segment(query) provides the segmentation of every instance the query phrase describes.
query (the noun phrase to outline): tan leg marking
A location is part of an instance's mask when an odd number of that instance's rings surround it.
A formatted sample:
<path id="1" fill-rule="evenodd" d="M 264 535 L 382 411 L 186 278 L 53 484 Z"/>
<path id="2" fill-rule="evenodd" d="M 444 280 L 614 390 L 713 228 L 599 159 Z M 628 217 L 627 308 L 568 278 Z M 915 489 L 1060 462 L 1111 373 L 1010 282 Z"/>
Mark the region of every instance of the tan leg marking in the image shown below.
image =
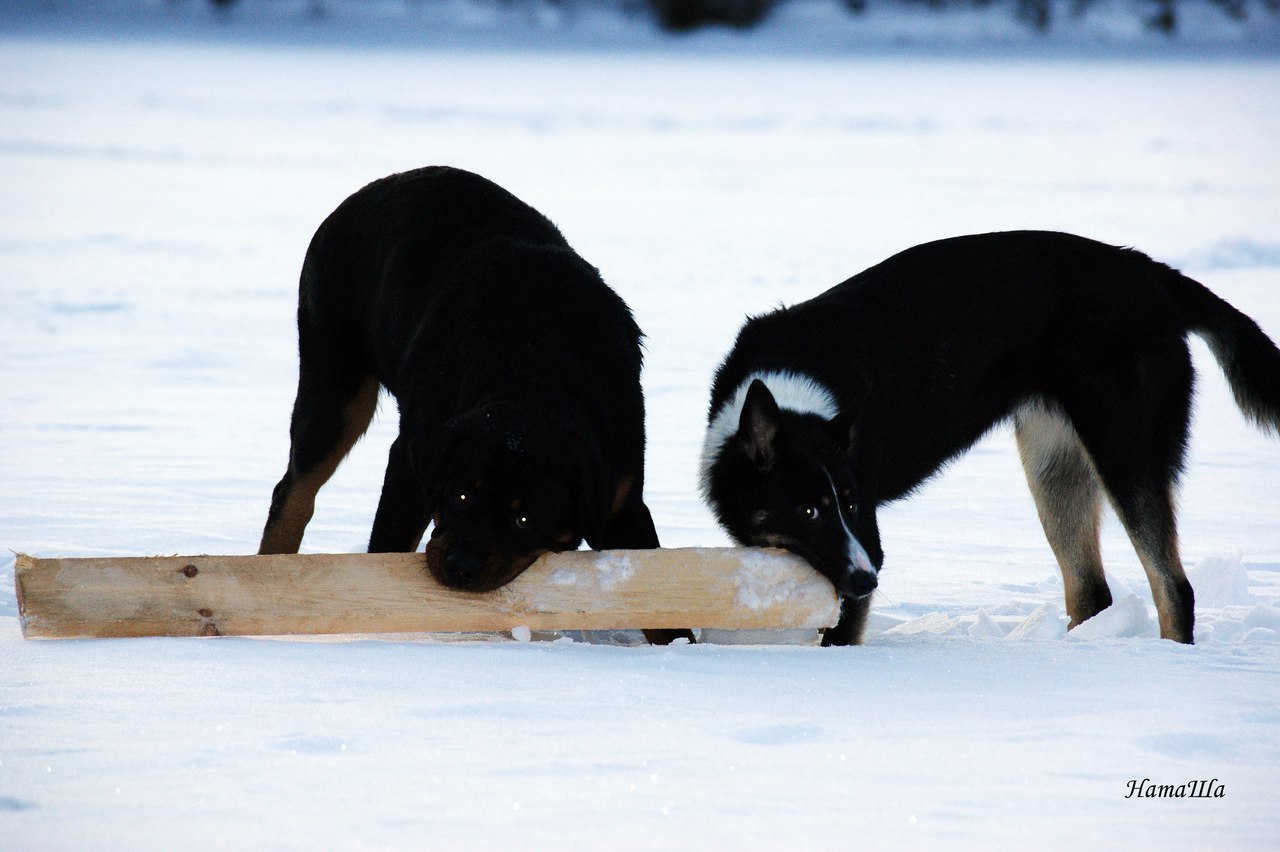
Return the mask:
<path id="1" fill-rule="evenodd" d="M 616 489 L 610 512 L 611 515 L 615 514 L 621 510 L 626 504 L 635 481 L 634 475 L 626 474 L 620 478 Z"/>
<path id="2" fill-rule="evenodd" d="M 342 410 L 343 432 L 339 441 L 324 459 L 293 484 L 275 522 L 265 530 L 259 548 L 259 554 L 282 553 L 296 553 L 300 546 L 305 528 L 313 515 L 315 498 L 319 490 L 331 477 L 341 462 L 367 430 L 376 410 L 379 388 L 379 381 L 370 374 L 354 397 Z"/>
<path id="3" fill-rule="evenodd" d="M 1088 454 L 1071 424 L 1062 414 L 1037 403 L 1029 403 L 1015 414 L 1015 432 L 1020 456 L 1042 526 L 1063 576 L 1065 598 L 1071 628 L 1093 616 L 1110 601 L 1102 564 L 1099 536 L 1100 524 L 1101 486 Z"/>
<path id="4" fill-rule="evenodd" d="M 1151 588 L 1158 615 L 1161 637 L 1184 643 L 1191 643 L 1194 639 L 1180 627 L 1176 619 L 1176 613 L 1183 604 L 1182 591 L 1190 589 L 1180 555 L 1176 532 L 1173 528 L 1164 536 L 1131 530 L 1125 523 L 1126 530 L 1143 567 Z M 1164 512 L 1164 506 L 1155 506 L 1151 515 L 1156 518 Z M 1168 506 L 1175 505 L 1175 500 L 1170 493 Z"/>

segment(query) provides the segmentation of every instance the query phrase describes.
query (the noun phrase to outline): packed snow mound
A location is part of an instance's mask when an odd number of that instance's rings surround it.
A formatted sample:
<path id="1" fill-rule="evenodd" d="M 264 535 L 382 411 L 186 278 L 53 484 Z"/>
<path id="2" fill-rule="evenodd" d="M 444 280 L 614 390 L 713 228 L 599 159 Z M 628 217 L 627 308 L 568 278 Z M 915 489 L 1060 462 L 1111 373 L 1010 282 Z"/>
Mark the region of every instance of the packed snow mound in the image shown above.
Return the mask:
<path id="1" fill-rule="evenodd" d="M 1148 613 L 1147 607 L 1143 600 L 1136 595 L 1127 595 L 1104 610 L 1070 630 L 1068 635 L 1074 639 L 1133 638 L 1159 635 Z"/>
<path id="2" fill-rule="evenodd" d="M 1197 609 L 1214 608 L 1252 603 L 1253 598 L 1249 590 L 1249 577 L 1240 552 L 1228 555 L 1216 555 L 1203 558 L 1187 575 L 1192 585 Z"/>
<path id="3" fill-rule="evenodd" d="M 1066 635 L 1066 621 L 1061 614 L 1061 608 L 1055 603 L 1045 603 L 1038 607 L 1008 633 L 1005 638 L 1011 640 L 1046 639 L 1057 639 Z"/>
<path id="4" fill-rule="evenodd" d="M 926 614 L 890 628 L 883 633 L 887 636 L 906 636 L 929 635 L 941 636 L 956 635 L 962 632 L 960 621 L 941 612 L 935 612 Z"/>
<path id="5" fill-rule="evenodd" d="M 1003 638 L 1005 634 L 1003 629 L 984 607 L 978 611 L 975 621 L 969 625 L 966 632 L 970 637 L 979 638 Z"/>

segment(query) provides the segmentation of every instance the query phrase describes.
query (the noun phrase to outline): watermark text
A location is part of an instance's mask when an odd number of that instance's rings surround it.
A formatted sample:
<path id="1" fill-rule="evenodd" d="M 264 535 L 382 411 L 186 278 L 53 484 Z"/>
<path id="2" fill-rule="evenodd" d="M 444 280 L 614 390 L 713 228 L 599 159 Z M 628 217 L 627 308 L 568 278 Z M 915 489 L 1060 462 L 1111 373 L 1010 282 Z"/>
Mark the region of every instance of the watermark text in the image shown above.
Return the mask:
<path id="1" fill-rule="evenodd" d="M 1217 779 L 1198 779 L 1175 784 L 1155 784 L 1149 777 L 1141 780 L 1132 779 L 1127 782 L 1127 792 L 1124 798 L 1225 798 L 1225 784 Z"/>

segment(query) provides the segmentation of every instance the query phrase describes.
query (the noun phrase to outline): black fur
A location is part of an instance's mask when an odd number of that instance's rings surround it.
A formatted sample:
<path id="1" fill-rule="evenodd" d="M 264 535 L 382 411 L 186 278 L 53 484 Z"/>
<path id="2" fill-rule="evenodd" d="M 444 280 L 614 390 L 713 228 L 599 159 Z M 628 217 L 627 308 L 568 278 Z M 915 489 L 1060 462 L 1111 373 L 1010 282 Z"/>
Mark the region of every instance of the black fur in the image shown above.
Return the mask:
<path id="1" fill-rule="evenodd" d="M 381 385 L 398 401 L 400 430 L 390 453 L 369 551 L 413 551 L 431 520 L 435 521 L 426 559 L 433 574 L 447 586 L 474 591 L 490 590 L 509 582 L 544 552 L 576 549 L 584 538 L 593 548 L 656 548 L 660 544 L 643 497 L 644 407 L 641 386 L 641 333 L 625 303 L 569 245 L 551 221 L 498 186 L 472 173 L 433 166 L 377 180 L 349 197 L 321 225 L 309 246 L 301 275 L 298 317 L 300 361 L 299 388 L 292 416 L 290 464 L 274 493 L 259 552 L 296 552 L 317 491 L 369 424 Z"/>
<path id="2" fill-rule="evenodd" d="M 1138 252 L 1055 232 L 1008 232 L 953 238 L 911 248 L 805 302 L 748 320 L 715 377 L 710 406 L 712 420 L 755 372 L 790 371 L 811 377 L 831 392 L 840 411 L 830 418 L 769 407 L 763 384 L 748 393 L 735 438 L 715 442 L 709 432 L 703 467 L 704 493 L 722 525 L 740 543 L 781 545 L 800 553 L 833 580 L 845 601 L 842 622 L 824 638 L 829 645 L 860 641 L 869 601 L 866 574 L 850 572 L 835 527 L 842 518 L 879 571 L 883 559 L 875 508 L 908 495 L 994 426 L 1014 416 L 1028 477 L 1067 583 L 1068 612 L 1077 624 L 1111 603 L 1096 548 L 1096 501 L 1104 489 L 1144 560 L 1160 612 L 1162 636 L 1192 642 L 1193 595 L 1177 556 L 1173 497 L 1187 444 L 1193 372 L 1185 337 L 1190 332 L 1205 336 L 1223 367 L 1241 408 L 1262 428 L 1280 432 L 1280 352 L 1255 323 L 1198 283 Z M 815 521 L 805 519 L 824 500 L 837 506 Z"/>

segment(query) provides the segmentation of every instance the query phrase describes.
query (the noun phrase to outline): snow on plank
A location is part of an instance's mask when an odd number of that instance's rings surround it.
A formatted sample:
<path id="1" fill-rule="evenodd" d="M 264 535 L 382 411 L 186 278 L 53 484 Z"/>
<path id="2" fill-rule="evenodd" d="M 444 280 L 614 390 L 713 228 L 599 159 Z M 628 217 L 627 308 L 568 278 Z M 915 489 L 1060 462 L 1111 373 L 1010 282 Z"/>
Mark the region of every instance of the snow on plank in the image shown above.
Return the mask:
<path id="1" fill-rule="evenodd" d="M 833 626 L 838 616 L 837 596 L 829 582 L 799 558 L 781 551 L 749 548 L 690 548 L 650 550 L 582 551 L 544 555 L 512 583 L 490 593 L 461 592 L 443 587 L 426 571 L 424 554 L 315 554 L 47 559 L 18 555 L 15 574 L 21 626 L 26 638 L 51 638 L 503 631 L 518 627 L 540 630 L 670 629 L 795 629 Z"/>

